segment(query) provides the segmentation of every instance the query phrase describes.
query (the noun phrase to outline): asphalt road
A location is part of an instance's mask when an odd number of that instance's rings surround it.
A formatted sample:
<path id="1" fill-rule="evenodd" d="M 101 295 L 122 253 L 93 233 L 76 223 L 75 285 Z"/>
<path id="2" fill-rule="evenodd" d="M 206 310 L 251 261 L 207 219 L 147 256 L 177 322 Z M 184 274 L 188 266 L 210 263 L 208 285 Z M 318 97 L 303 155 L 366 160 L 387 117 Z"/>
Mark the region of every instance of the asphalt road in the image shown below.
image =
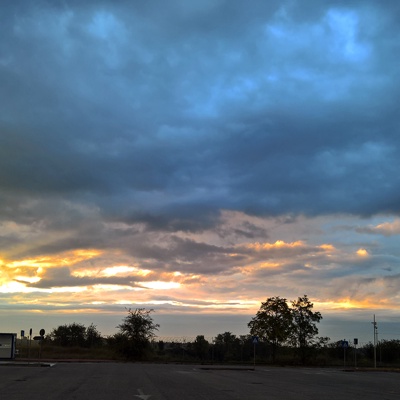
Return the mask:
<path id="1" fill-rule="evenodd" d="M 243 369 L 227 369 L 215 366 L 211 367 L 184 365 L 113 363 L 60 363 L 50 367 L 26 366 L 10 366 L 0 365 L 0 398 L 6 400 L 44 400 L 48 399 L 67 400 L 75 399 L 116 400 L 134 399 L 151 400 L 224 400 L 232 399 L 267 400 L 304 400 L 330 400 L 383 400 L 400 399 L 400 374 L 392 372 L 347 372 L 336 369 L 277 368 L 257 367 L 254 371 Z"/>

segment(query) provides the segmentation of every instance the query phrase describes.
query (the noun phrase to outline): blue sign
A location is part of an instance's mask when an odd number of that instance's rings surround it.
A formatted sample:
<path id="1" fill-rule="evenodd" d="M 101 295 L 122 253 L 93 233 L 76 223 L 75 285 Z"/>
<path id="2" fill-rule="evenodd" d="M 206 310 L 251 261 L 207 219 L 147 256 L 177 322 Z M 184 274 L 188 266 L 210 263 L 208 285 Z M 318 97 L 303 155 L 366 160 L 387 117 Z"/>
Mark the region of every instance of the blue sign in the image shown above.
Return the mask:
<path id="1" fill-rule="evenodd" d="M 259 340 L 258 336 L 253 336 L 253 344 L 258 344 L 258 340 Z"/>
<path id="2" fill-rule="evenodd" d="M 342 348 L 348 348 L 349 344 L 348 345 L 348 341 L 344 340 L 342 342 Z"/>

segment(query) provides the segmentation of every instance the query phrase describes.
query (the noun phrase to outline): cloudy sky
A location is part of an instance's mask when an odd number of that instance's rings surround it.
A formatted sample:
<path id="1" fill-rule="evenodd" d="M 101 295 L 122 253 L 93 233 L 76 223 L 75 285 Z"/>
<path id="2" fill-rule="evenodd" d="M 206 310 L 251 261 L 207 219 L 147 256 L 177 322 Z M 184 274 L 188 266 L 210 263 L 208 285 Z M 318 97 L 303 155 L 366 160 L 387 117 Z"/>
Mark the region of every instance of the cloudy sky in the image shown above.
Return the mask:
<path id="1" fill-rule="evenodd" d="M 248 333 L 247 324 L 267 297 L 280 296 L 292 300 L 306 293 L 323 316 L 320 333 L 334 338 L 346 335 L 372 340 L 371 322 L 374 313 L 382 323 L 381 338 L 400 338 L 400 214 L 400 140 L 399 105 L 400 3 L 396 1 L 238 1 L 216 0 L 126 1 L 2 1 L 0 17 L 0 301 L 1 331 L 51 328 L 70 322 L 95 323 L 103 334 L 113 334 L 129 307 L 155 308 L 161 336 L 215 335 L 222 332 Z"/>

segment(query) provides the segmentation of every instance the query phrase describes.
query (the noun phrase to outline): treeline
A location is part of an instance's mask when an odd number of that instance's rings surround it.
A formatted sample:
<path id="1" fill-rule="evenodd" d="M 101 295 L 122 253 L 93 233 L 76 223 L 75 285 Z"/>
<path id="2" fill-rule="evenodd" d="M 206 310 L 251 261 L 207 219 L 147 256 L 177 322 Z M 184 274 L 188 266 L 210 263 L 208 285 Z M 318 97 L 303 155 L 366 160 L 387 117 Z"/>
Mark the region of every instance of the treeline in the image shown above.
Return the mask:
<path id="1" fill-rule="evenodd" d="M 154 343 L 154 359 L 161 361 L 214 363 L 231 363 L 256 364 L 293 365 L 324 366 L 367 367 L 374 367 L 374 347 L 372 343 L 365 344 L 357 348 L 350 344 L 348 348 L 343 348 L 342 341 L 334 342 L 322 340 L 309 348 L 306 359 L 302 358 L 298 348 L 288 345 L 281 346 L 278 354 L 273 358 L 270 344 L 266 342 L 260 342 L 254 344 L 252 335 L 245 335 L 237 336 L 229 332 L 219 334 L 212 342 L 207 341 L 202 335 L 197 336 L 195 340 L 186 343 L 162 342 Z M 400 340 L 381 340 L 377 346 L 377 367 L 400 367 Z"/>
<path id="2" fill-rule="evenodd" d="M 85 325 L 77 323 L 68 324 L 62 325 L 52 330 L 52 332 L 45 338 L 48 342 L 50 341 L 56 345 L 73 347 L 73 346 L 90 348 L 93 347 L 99 347 L 104 344 L 104 340 L 101 334 L 98 330 L 96 326 L 92 323 L 89 327 L 85 327 Z"/>
<path id="3" fill-rule="evenodd" d="M 317 323 L 322 319 L 322 314 L 313 310 L 313 304 L 305 295 L 289 303 L 285 298 L 271 297 L 261 304 L 260 309 L 248 324 L 249 334 L 237 336 L 230 332 L 220 333 L 210 341 L 200 334 L 192 341 L 180 342 L 156 340 L 156 333 L 160 325 L 154 323 L 152 316 L 153 310 L 147 310 L 143 308 L 127 309 L 127 315 L 117 327 L 118 331 L 115 335 L 103 337 L 94 324 L 87 326 L 78 323 L 66 324 L 53 329 L 40 343 L 40 355 L 44 358 L 80 358 L 159 361 L 164 362 L 238 363 L 271 363 L 281 365 L 327 365 L 370 366 L 374 363 L 375 350 L 371 342 L 357 349 L 351 346 L 345 348 L 341 341 L 332 343 L 328 337 L 318 337 Z M 380 341 L 376 350 L 378 365 L 400 365 L 400 340 L 386 340 Z M 24 356 L 24 348 L 20 348 L 20 355 Z"/>

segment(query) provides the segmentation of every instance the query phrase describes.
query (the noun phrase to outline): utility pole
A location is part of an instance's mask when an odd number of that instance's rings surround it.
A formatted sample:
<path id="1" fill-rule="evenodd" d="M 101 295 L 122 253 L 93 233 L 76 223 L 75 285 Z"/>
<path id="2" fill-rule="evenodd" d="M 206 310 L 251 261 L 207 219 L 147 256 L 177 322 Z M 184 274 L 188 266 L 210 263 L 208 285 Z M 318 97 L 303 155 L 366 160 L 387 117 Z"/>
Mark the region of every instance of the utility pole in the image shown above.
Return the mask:
<path id="1" fill-rule="evenodd" d="M 373 323 L 372 321 L 374 332 L 374 368 L 378 367 L 377 366 L 376 359 L 376 348 L 377 330 L 377 323 L 375 319 L 375 313 L 373 317 Z"/>

